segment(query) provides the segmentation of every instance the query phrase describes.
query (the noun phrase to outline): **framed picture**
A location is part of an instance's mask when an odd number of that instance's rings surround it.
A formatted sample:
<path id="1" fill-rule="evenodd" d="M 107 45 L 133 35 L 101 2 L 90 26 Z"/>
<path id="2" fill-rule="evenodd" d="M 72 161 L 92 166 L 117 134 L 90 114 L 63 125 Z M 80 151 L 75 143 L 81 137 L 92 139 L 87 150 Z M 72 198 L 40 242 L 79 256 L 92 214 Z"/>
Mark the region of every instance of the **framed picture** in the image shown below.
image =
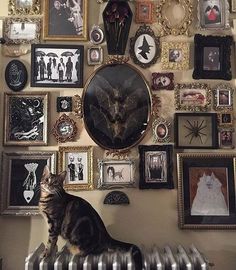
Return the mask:
<path id="1" fill-rule="evenodd" d="M 66 96 L 64 97 L 57 97 L 57 112 L 72 112 L 72 97 Z"/>
<path id="2" fill-rule="evenodd" d="M 103 51 L 102 47 L 90 47 L 89 49 L 88 47 L 87 54 L 87 59 L 88 65 L 97 65 L 102 64 L 103 60 Z"/>
<path id="3" fill-rule="evenodd" d="M 220 148 L 229 149 L 233 149 L 234 147 L 234 128 L 220 128 L 219 131 L 219 146 Z"/>
<path id="4" fill-rule="evenodd" d="M 6 44 L 23 44 L 38 43 L 40 42 L 41 20 L 40 18 L 20 18 L 10 17 L 5 19 L 4 24 L 4 38 L 6 42 Z"/>
<path id="5" fill-rule="evenodd" d="M 155 36 L 154 31 L 149 27 L 151 26 L 143 25 L 141 26 L 140 26 L 136 33 L 134 37 L 130 39 L 130 56 L 135 64 L 139 65 L 143 68 L 147 68 L 156 63 L 156 62 L 160 55 L 160 44 L 159 37 Z"/>
<path id="6" fill-rule="evenodd" d="M 144 23 L 149 24 L 153 23 L 154 17 L 153 19 L 154 12 L 153 7 L 154 9 L 154 3 L 150 1 L 138 1 L 137 0 L 136 5 L 135 22 L 138 23 Z"/>
<path id="7" fill-rule="evenodd" d="M 179 153 L 177 156 L 178 182 L 178 201 L 179 225 L 181 229 L 236 229 L 235 190 L 235 156 L 232 154 L 210 153 Z"/>
<path id="8" fill-rule="evenodd" d="M 8 9 L 8 14 L 11 15 L 39 15 L 41 11 L 41 1 L 39 0 L 9 0 Z"/>
<path id="9" fill-rule="evenodd" d="M 162 69 L 165 70 L 169 70 L 167 69 L 174 70 L 185 70 L 189 69 L 189 52 L 190 48 L 189 47 L 189 43 L 185 42 L 162 42 L 161 64 Z"/>
<path id="10" fill-rule="evenodd" d="M 152 125 L 153 133 L 153 140 L 156 144 L 158 142 L 161 143 L 166 143 L 170 141 L 170 131 L 171 123 L 163 118 L 158 118 L 154 120 Z"/>
<path id="11" fill-rule="evenodd" d="M 214 96 L 214 109 L 218 111 L 232 111 L 233 109 L 233 97 L 234 89 L 228 84 L 221 84 L 223 83 L 216 85 L 213 90 Z"/>
<path id="12" fill-rule="evenodd" d="M 139 188 L 142 189 L 149 189 L 166 188 L 170 189 L 174 187 L 173 182 L 172 176 L 173 164 L 172 159 L 173 145 L 161 145 L 163 146 L 155 145 L 139 145 L 139 153 L 140 157 L 139 170 L 140 175 Z"/>
<path id="13" fill-rule="evenodd" d="M 4 145 L 14 145 L 21 146 L 26 145 L 30 146 L 43 145 L 47 145 L 48 109 L 48 93 L 38 92 L 33 93 L 11 94 L 5 93 L 4 97 L 5 99 L 5 114 Z"/>
<path id="14" fill-rule="evenodd" d="M 175 113 L 175 138 L 176 148 L 193 149 L 211 149 L 218 148 L 217 114 L 215 113 Z"/>
<path id="15" fill-rule="evenodd" d="M 236 11 L 236 1 L 235 0 L 231 0 L 231 12 L 235 13 Z"/>
<path id="16" fill-rule="evenodd" d="M 174 73 L 158 73 L 154 72 L 153 74 L 152 72 L 152 89 L 155 90 L 164 90 L 162 89 L 169 90 L 173 90 L 174 88 Z"/>
<path id="17" fill-rule="evenodd" d="M 93 177 L 93 147 L 91 146 L 75 147 L 71 147 L 59 147 L 58 165 L 58 169 L 60 172 L 67 171 L 66 179 L 63 187 L 67 190 L 90 190 L 94 188 Z"/>
<path id="18" fill-rule="evenodd" d="M 218 123 L 220 127 L 232 127 L 233 125 L 233 112 L 221 112 L 223 113 L 219 113 L 218 116 Z"/>
<path id="19" fill-rule="evenodd" d="M 194 64 L 193 79 L 214 79 L 231 80 L 232 78 L 230 56 L 231 58 L 231 46 L 233 41 L 232 36 L 204 36 L 197 33 L 194 38 Z"/>
<path id="20" fill-rule="evenodd" d="M 215 1 L 207 0 L 198 0 L 198 12 L 199 28 L 203 30 L 211 30 L 226 29 L 230 27 L 229 22 L 229 16 L 230 12 L 229 11 L 229 4 L 227 0 L 213 0 Z"/>
<path id="21" fill-rule="evenodd" d="M 57 1 L 45 0 L 44 7 L 44 25 L 43 38 L 46 40 L 60 40 L 83 41 L 87 40 L 87 31 L 88 17 L 87 13 L 88 7 L 88 1 L 84 0 L 76 1 L 65 1 L 67 0 Z"/>
<path id="22" fill-rule="evenodd" d="M 210 88 L 207 84 L 199 83 L 191 83 L 187 84 L 176 84 L 175 87 L 175 100 L 176 110 L 197 111 L 206 111 L 210 108 L 212 95 L 211 94 L 212 90 Z"/>
<path id="23" fill-rule="evenodd" d="M 1 214 L 12 215 L 34 215 L 39 214 L 38 203 L 40 195 L 39 188 L 40 190 L 40 183 L 44 168 L 47 165 L 52 173 L 55 173 L 56 167 L 56 152 L 48 152 L 44 151 L 36 152 L 31 152 L 24 152 L 10 153 L 4 152 L 3 155 L 2 178 L 1 189 Z"/>
<path id="24" fill-rule="evenodd" d="M 95 45 L 101 44 L 103 42 L 104 38 L 104 33 L 102 29 L 97 25 L 93 25 L 91 30 L 89 34 L 90 38 L 90 42 L 94 44 Z"/>
<path id="25" fill-rule="evenodd" d="M 66 45 L 44 44 L 32 44 L 31 61 L 31 87 L 55 87 L 78 88 L 83 87 L 83 61 L 84 47 L 80 45 Z"/>
<path id="26" fill-rule="evenodd" d="M 135 183 L 134 174 L 134 162 L 130 160 L 100 160 L 99 159 L 98 164 L 100 175 L 100 177 L 98 183 L 98 188 L 103 189 L 115 188 L 130 187 L 134 187 Z"/>

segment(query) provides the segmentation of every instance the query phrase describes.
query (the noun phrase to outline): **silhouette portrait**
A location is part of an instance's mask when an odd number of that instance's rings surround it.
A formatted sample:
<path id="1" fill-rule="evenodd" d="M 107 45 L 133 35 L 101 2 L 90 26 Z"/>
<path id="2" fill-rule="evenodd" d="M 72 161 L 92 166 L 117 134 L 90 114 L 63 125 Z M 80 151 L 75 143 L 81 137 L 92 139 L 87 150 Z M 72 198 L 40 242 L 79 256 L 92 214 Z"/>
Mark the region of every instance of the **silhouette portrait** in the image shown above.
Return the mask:
<path id="1" fill-rule="evenodd" d="M 148 45 L 150 44 L 148 43 L 146 38 L 144 35 L 143 40 L 143 42 L 141 46 L 138 47 L 139 50 L 141 50 L 137 53 L 140 54 L 144 59 L 148 60 L 148 55 L 150 52 L 150 47 L 154 47 L 152 45 Z"/>

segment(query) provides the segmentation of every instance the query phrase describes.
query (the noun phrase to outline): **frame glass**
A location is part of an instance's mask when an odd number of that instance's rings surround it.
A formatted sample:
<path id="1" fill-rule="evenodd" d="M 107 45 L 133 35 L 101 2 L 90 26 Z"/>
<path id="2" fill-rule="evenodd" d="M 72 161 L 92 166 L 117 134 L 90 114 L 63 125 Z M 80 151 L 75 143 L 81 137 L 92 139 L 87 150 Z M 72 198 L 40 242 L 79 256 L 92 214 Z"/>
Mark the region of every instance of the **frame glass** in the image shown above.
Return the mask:
<path id="1" fill-rule="evenodd" d="M 90 47 L 89 49 L 88 47 L 87 54 L 87 59 L 88 65 L 97 65 L 102 64 L 103 60 L 103 51 L 102 47 Z"/>
<path id="2" fill-rule="evenodd" d="M 154 3 L 150 1 L 143 1 L 139 2 L 137 1 L 135 5 L 136 5 L 135 20 L 136 23 L 144 23 L 149 24 L 153 23 L 154 17 L 153 19 L 154 12 L 153 14 Z"/>
<path id="3" fill-rule="evenodd" d="M 218 148 L 218 141 L 217 118 L 217 113 L 175 113 L 175 138 L 176 148 L 193 149 L 211 149 Z"/>
<path id="4" fill-rule="evenodd" d="M 42 152 L 19 152 L 15 153 L 7 152 L 3 152 L 3 159 L 1 191 L 1 214 L 8 215 L 21 215 L 26 216 L 39 214 L 38 203 L 40 195 L 39 188 L 40 190 L 40 183 L 44 168 L 47 165 L 52 173 L 55 173 L 56 167 L 56 152 L 40 151 Z"/>
<path id="5" fill-rule="evenodd" d="M 220 127 L 232 127 L 233 125 L 233 112 L 221 112 L 223 113 L 218 113 L 218 123 Z"/>
<path id="6" fill-rule="evenodd" d="M 73 147 L 67 146 L 69 147 L 59 147 L 58 166 L 58 171 L 67 171 L 67 175 L 65 180 L 64 187 L 67 190 L 91 190 L 94 188 L 93 177 L 93 146 Z"/>
<path id="7" fill-rule="evenodd" d="M 235 190 L 235 157 L 233 154 L 209 153 L 179 153 L 177 156 L 178 182 L 178 199 L 179 227 L 182 229 L 236 229 L 236 224 Z"/>
<path id="8" fill-rule="evenodd" d="M 134 162 L 131 160 L 100 160 L 99 159 L 98 164 L 100 175 L 100 177 L 98 183 L 98 188 L 103 189 L 117 188 L 128 187 L 134 187 L 135 183 L 134 176 Z"/>
<path id="9" fill-rule="evenodd" d="M 152 125 L 153 133 L 153 140 L 156 144 L 158 142 L 161 143 L 166 143 L 170 141 L 170 133 L 171 123 L 163 118 L 158 118 L 154 120 Z"/>
<path id="10" fill-rule="evenodd" d="M 40 0 L 9 0 L 8 9 L 8 14 L 11 15 L 39 15 L 41 11 L 41 9 Z"/>
<path id="11" fill-rule="evenodd" d="M 194 38 L 194 70 L 192 75 L 193 79 L 215 79 L 230 80 L 232 79 L 231 64 L 230 58 L 231 56 L 231 46 L 233 42 L 232 36 L 204 36 L 197 33 Z"/>
<path id="12" fill-rule="evenodd" d="M 88 17 L 87 13 L 88 7 L 88 1 L 84 0 L 78 1 L 67 1 L 65 0 L 61 1 L 57 1 L 45 0 L 44 7 L 44 27 L 43 36 L 44 40 L 66 40 L 83 41 L 87 40 L 87 31 Z"/>
<path id="13" fill-rule="evenodd" d="M 221 84 L 216 85 L 213 90 L 214 96 L 214 109 L 218 111 L 232 111 L 233 109 L 233 96 L 234 90 L 229 84 L 225 84 L 221 83 Z"/>
<path id="14" fill-rule="evenodd" d="M 154 72 L 153 74 L 152 72 L 152 89 L 155 90 L 173 90 L 174 88 L 174 73 L 158 73 Z"/>
<path id="15" fill-rule="evenodd" d="M 48 93 L 36 92 L 32 93 L 11 94 L 5 93 L 5 118 L 4 141 L 4 145 L 18 145 L 16 146 L 31 145 L 47 145 L 48 107 Z"/>
<path id="16" fill-rule="evenodd" d="M 173 164 L 172 159 L 173 145 L 161 145 L 163 146 L 155 145 L 139 145 L 139 153 L 140 157 L 139 170 L 140 175 L 139 188 L 142 189 L 150 189 L 167 188 L 171 189 L 174 187 L 173 182 L 172 176 Z"/>
<path id="17" fill-rule="evenodd" d="M 233 149 L 234 147 L 234 141 L 235 143 L 234 136 L 234 128 L 219 128 L 219 147 L 225 149 Z"/>

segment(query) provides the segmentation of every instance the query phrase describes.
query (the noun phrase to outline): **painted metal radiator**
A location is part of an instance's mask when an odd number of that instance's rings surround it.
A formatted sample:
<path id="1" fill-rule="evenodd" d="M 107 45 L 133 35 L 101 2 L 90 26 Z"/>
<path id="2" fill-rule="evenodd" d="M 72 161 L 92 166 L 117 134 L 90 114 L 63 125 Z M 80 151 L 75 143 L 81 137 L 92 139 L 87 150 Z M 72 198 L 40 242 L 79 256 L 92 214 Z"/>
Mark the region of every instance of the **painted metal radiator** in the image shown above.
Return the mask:
<path id="1" fill-rule="evenodd" d="M 83 257 L 76 255 L 70 255 L 66 247 L 63 247 L 61 251 L 48 258 L 42 259 L 40 256 L 44 249 L 44 244 L 40 244 L 38 248 L 25 259 L 25 270 L 135 270 L 134 263 L 129 252 L 121 253 L 123 252 L 106 252 L 98 256 L 94 255 Z M 141 247 L 144 262 L 143 269 L 146 270 L 205 270 L 209 269 L 209 264 L 204 255 L 203 256 L 194 245 L 191 245 L 187 251 L 181 244 L 173 249 L 168 245 L 161 249 L 154 245 L 150 250 Z"/>

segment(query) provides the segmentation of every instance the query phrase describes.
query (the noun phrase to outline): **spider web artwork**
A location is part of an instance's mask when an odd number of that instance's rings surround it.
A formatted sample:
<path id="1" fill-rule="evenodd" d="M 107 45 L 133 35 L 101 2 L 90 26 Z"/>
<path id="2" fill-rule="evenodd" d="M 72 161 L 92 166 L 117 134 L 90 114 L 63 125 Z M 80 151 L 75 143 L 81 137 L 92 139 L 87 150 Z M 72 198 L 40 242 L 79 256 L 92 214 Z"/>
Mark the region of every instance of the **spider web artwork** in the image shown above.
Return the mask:
<path id="1" fill-rule="evenodd" d="M 188 120 L 186 120 L 184 126 L 188 131 L 186 135 L 185 134 L 185 138 L 189 140 L 189 144 L 190 144 L 194 141 L 198 140 L 202 143 L 200 144 L 204 144 L 207 138 L 207 134 L 206 131 L 207 125 L 205 120 L 195 120 L 191 122 Z"/>

